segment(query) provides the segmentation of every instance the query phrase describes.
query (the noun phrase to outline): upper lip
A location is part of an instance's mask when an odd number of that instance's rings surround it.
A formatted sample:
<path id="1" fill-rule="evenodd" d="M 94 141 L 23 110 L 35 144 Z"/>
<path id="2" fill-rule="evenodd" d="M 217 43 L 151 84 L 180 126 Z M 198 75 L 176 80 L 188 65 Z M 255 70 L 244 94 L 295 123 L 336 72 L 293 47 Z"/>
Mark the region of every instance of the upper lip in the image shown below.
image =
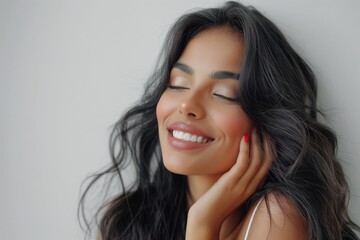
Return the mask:
<path id="1" fill-rule="evenodd" d="M 178 130 L 180 131 L 189 133 L 195 135 L 201 136 L 209 139 L 214 140 L 214 138 L 210 136 L 196 127 L 193 126 L 182 122 L 178 122 L 171 124 L 168 128 L 168 130 L 172 131 L 173 130 Z"/>

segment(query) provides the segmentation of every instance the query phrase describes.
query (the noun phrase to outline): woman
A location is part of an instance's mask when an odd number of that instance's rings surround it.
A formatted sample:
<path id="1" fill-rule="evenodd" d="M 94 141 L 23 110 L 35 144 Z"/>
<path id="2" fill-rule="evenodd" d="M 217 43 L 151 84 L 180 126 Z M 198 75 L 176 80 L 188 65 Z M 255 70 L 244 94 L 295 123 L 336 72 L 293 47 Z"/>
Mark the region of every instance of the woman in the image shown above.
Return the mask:
<path id="1" fill-rule="evenodd" d="M 81 205 L 89 189 L 103 176 L 117 174 L 124 191 L 105 205 L 99 228 L 101 239 L 298 239 L 358 239 L 350 227 L 358 228 L 349 218 L 347 213 L 348 187 L 341 167 L 335 156 L 336 137 L 332 131 L 317 121 L 316 97 L 317 93 L 315 78 L 310 68 L 289 45 L 277 27 L 256 10 L 234 2 L 227 2 L 223 7 L 206 9 L 184 15 L 174 25 L 167 36 L 157 69 L 150 78 L 144 95 L 140 102 L 128 111 L 115 126 L 111 138 L 112 166 L 103 172 L 96 175 L 83 195 Z M 120 172 L 130 162 L 135 165 L 136 181 L 126 189 Z"/>

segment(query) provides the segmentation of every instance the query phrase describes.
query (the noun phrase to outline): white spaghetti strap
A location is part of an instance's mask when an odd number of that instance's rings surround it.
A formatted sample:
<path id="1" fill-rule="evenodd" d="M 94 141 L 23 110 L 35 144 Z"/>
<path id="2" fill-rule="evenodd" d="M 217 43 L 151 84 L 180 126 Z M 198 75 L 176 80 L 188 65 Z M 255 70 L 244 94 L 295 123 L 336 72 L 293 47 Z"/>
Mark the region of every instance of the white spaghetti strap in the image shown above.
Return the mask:
<path id="1" fill-rule="evenodd" d="M 245 235 L 244 240 L 248 240 L 248 236 L 251 228 L 251 226 L 253 222 L 253 220 L 258 208 L 259 207 L 261 202 L 262 202 L 263 198 L 261 198 L 257 204 L 254 210 L 253 211 L 248 225 L 247 228 Z"/>

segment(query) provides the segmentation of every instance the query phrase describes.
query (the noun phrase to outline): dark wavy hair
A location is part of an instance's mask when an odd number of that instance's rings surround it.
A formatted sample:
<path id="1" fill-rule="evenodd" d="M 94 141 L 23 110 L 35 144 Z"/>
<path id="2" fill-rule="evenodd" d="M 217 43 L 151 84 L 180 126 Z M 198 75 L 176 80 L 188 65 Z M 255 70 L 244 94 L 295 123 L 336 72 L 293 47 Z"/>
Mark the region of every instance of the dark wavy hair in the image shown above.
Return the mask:
<path id="1" fill-rule="evenodd" d="M 163 165 L 159 143 L 157 119 L 155 110 L 160 97 L 167 87 L 170 71 L 191 39 L 200 32 L 213 27 L 226 26 L 242 34 L 245 44 L 245 50 L 238 89 L 239 103 L 258 129 L 260 135 L 265 134 L 269 136 L 276 157 L 265 182 L 261 188 L 247 200 L 244 206 L 248 208 L 255 201 L 272 193 L 276 196 L 284 196 L 298 208 L 308 229 L 308 239 L 359 239 L 351 228 L 359 230 L 359 227 L 350 220 L 347 211 L 349 196 L 349 189 L 341 166 L 336 158 L 337 140 L 335 134 L 317 120 L 318 110 L 316 105 L 317 89 L 315 77 L 310 68 L 288 43 L 283 35 L 275 25 L 254 8 L 231 1 L 218 8 L 210 8 L 188 13 L 180 17 L 169 31 L 153 75 L 148 79 L 143 97 L 137 104 L 127 111 L 114 127 L 110 139 L 112 165 L 103 171 L 92 176 L 91 180 L 84 192 L 79 203 L 79 215 L 85 215 L 85 200 L 91 188 L 104 176 L 110 176 L 122 188 L 118 195 L 102 205 L 95 216 L 100 217 L 99 232 L 103 240 L 124 239 L 184 239 L 187 216 L 186 198 L 187 192 L 186 176 L 179 175 L 169 172 Z M 126 187 L 123 178 L 123 171 L 130 162 L 134 167 L 136 172 L 134 181 Z"/>

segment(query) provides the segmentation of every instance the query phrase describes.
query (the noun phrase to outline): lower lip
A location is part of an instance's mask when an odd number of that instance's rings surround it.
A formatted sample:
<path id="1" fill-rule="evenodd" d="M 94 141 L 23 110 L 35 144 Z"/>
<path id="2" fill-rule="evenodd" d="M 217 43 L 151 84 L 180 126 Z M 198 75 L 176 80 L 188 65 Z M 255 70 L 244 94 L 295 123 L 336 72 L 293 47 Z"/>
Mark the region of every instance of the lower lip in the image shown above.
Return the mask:
<path id="1" fill-rule="evenodd" d="M 175 138 L 173 136 L 171 131 L 168 131 L 168 141 L 171 146 L 177 149 L 184 150 L 191 150 L 200 148 L 205 147 L 212 142 L 206 143 L 200 143 L 188 141 L 183 140 Z"/>

